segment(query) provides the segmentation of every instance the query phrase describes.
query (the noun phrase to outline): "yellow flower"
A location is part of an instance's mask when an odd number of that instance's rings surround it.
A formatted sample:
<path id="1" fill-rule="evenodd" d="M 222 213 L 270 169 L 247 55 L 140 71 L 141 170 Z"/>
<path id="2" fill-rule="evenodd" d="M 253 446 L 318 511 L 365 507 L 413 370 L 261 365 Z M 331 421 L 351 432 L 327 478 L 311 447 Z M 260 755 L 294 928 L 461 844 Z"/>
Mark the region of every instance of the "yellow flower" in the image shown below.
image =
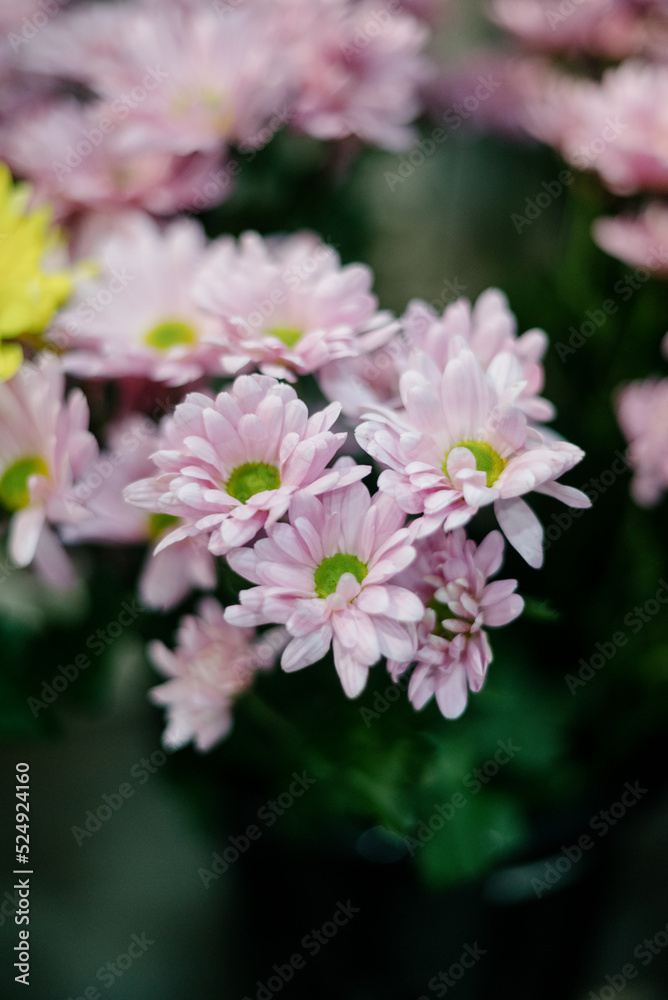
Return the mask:
<path id="1" fill-rule="evenodd" d="M 0 162 L 0 382 L 12 376 L 21 365 L 23 353 L 19 344 L 4 341 L 21 336 L 38 334 L 45 328 L 56 309 L 64 302 L 71 292 L 74 276 L 67 270 L 48 270 L 48 257 L 62 246 L 62 239 L 58 230 L 52 227 L 50 210 L 45 206 L 29 212 L 27 206 L 31 196 L 31 187 L 26 184 L 15 184 L 6 165 Z"/>

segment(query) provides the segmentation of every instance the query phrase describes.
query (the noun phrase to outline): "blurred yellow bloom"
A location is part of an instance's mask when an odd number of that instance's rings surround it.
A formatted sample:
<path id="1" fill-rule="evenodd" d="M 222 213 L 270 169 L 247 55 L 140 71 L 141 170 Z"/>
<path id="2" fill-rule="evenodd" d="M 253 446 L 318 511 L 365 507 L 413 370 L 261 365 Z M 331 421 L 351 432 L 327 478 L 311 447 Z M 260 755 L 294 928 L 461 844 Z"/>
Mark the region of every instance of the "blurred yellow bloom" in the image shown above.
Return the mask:
<path id="1" fill-rule="evenodd" d="M 30 185 L 14 183 L 7 166 L 0 162 L 0 380 L 4 381 L 13 375 L 21 365 L 23 354 L 20 344 L 6 342 L 10 338 L 39 333 L 45 328 L 54 312 L 65 300 L 71 292 L 74 275 L 66 270 L 48 270 L 49 254 L 55 254 L 62 244 L 59 231 L 51 226 L 51 212 L 46 206 L 29 212 L 27 207 L 31 194 Z"/>

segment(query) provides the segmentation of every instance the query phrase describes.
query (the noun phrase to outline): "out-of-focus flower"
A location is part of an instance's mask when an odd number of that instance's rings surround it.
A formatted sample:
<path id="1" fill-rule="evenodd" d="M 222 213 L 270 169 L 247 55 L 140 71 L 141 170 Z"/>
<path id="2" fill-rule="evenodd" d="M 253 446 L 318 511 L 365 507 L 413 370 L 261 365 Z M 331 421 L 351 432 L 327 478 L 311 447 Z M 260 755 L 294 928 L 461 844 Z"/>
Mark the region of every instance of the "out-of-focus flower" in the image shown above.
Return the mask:
<path id="1" fill-rule="evenodd" d="M 254 232 L 246 232 L 238 241 L 224 236 L 212 245 L 209 260 L 200 277 L 194 294 L 198 304 L 218 320 L 226 344 L 225 369 L 231 374 L 250 366 L 258 368 L 265 374 L 296 381 L 295 376 L 317 371 L 327 362 L 371 350 L 393 333 L 390 314 L 377 311 L 377 298 L 370 292 L 372 274 L 369 268 L 359 263 L 342 267 L 336 251 L 309 233 L 264 239 Z"/>
<path id="2" fill-rule="evenodd" d="M 372 499 L 363 483 L 356 483 L 318 499 L 302 491 L 290 505 L 290 524 L 276 523 L 267 529 L 268 538 L 259 540 L 253 548 L 234 549 L 227 558 L 234 570 L 257 586 L 240 592 L 240 605 L 226 608 L 226 621 L 242 626 L 274 622 L 283 624 L 292 638 L 282 656 L 281 665 L 286 672 L 301 669 L 321 659 L 333 643 L 334 663 L 347 697 L 356 697 L 366 685 L 369 668 L 383 656 L 398 660 L 411 660 L 416 648 L 415 623 L 421 620 L 425 609 L 416 594 L 388 582 L 412 561 L 416 550 L 408 543 L 409 529 L 402 527 L 405 515 L 391 498 L 377 493 Z M 337 471 L 352 467 L 352 460 L 343 458 L 336 464 Z"/>
<path id="3" fill-rule="evenodd" d="M 325 468 L 347 436 L 329 431 L 341 409 L 336 403 L 309 417 L 307 408 L 292 388 L 266 376 L 250 375 L 237 378 L 228 392 L 222 392 L 214 399 L 199 393 L 190 393 L 163 425 L 163 447 L 152 455 L 159 474 L 129 486 L 124 493 L 130 502 L 153 512 L 184 518 L 188 523 L 170 532 L 158 545 L 156 551 L 199 532 L 210 536 L 209 549 L 218 556 L 226 553 L 229 549 L 246 543 L 285 514 L 290 504 L 302 493 L 314 495 L 338 489 L 365 476 L 370 470 L 369 465 L 329 469 Z"/>
<path id="4" fill-rule="evenodd" d="M 657 504 L 668 487 L 668 378 L 632 382 L 620 388 L 616 393 L 615 406 L 618 421 L 622 431 L 628 442 L 627 459 L 634 470 L 634 476 L 631 485 L 631 493 L 635 501 L 642 506 L 649 507 Z"/>
<path id="5" fill-rule="evenodd" d="M 27 207 L 31 196 L 30 186 L 23 184 L 14 185 L 7 166 L 0 163 L 0 379 L 7 379 L 17 371 L 23 360 L 23 352 L 20 345 L 10 341 L 18 336 L 40 333 L 48 323 L 53 313 L 65 300 L 72 290 L 73 276 L 71 272 L 57 267 L 57 260 L 60 243 L 59 233 L 50 226 L 50 213 L 47 207 L 31 210 Z"/>
<path id="6" fill-rule="evenodd" d="M 78 252 L 97 263 L 97 274 L 80 283 L 71 301 L 56 319 L 50 335 L 61 350 L 66 350 L 63 360 L 66 370 L 79 376 L 111 378 L 139 376 L 180 386 L 207 374 L 220 374 L 222 347 L 212 341 L 218 324 L 197 308 L 193 300 L 192 289 L 206 258 L 206 237 L 195 220 L 181 219 L 162 227 L 144 213 L 129 211 L 112 215 L 95 215 L 79 237 Z"/>
<path id="7" fill-rule="evenodd" d="M 401 376 L 400 391 L 405 410 L 397 412 L 380 408 L 358 427 L 355 435 L 362 448 L 389 468 L 380 474 L 379 489 L 392 495 L 406 513 L 425 515 L 413 525 L 417 535 L 426 535 L 442 526 L 445 532 L 467 523 L 481 507 L 493 503 L 497 519 L 508 540 L 534 568 L 543 564 L 543 527 L 521 496 L 533 490 L 550 495 L 574 507 L 590 507 L 590 500 L 580 491 L 557 482 L 557 478 L 581 460 L 583 452 L 570 442 L 548 439 L 530 425 L 516 403 L 524 385 L 518 359 L 508 352 L 497 354 L 486 373 L 462 339 L 458 353 L 441 370 L 425 352 L 414 352 L 411 368 Z"/>
<path id="8" fill-rule="evenodd" d="M 367 353 L 330 362 L 318 371 L 317 378 L 321 390 L 327 399 L 340 402 L 344 414 L 352 420 L 356 420 L 371 406 L 378 404 L 393 407 L 400 406 L 399 387 L 400 374 L 408 365 L 409 352 L 404 337 L 395 334 L 385 344 Z"/>
<path id="9" fill-rule="evenodd" d="M 637 215 L 626 214 L 618 217 L 599 218 L 593 225 L 593 235 L 597 244 L 608 253 L 635 267 L 646 267 L 664 277 L 668 276 L 668 206 L 659 201 L 650 203 Z"/>
<path id="10" fill-rule="evenodd" d="M 72 493 L 73 500 L 86 509 L 87 518 L 62 528 L 63 539 L 70 544 L 86 542 L 127 545 L 149 544 L 153 549 L 167 533 L 177 527 L 178 520 L 167 515 L 149 513 L 126 502 L 122 496 L 125 487 L 152 472 L 154 467 L 150 457 L 159 445 L 158 427 L 146 417 L 132 415 L 109 428 L 107 435 L 108 450 L 100 454 L 82 474 Z M 178 604 L 193 587 L 209 591 L 215 587 L 216 577 L 214 563 L 203 536 L 197 535 L 168 547 L 156 555 L 149 553 L 142 570 L 138 586 L 139 595 L 144 606 L 166 610 Z"/>
<path id="11" fill-rule="evenodd" d="M 3 431 L 0 437 L 0 504 L 11 517 L 9 528 L 9 554 L 17 566 L 28 566 L 34 559 L 37 568 L 47 581 L 57 586 L 66 586 L 73 580 L 69 562 L 49 524 L 67 523 L 85 517 L 85 510 L 74 498 L 73 490 L 79 476 L 97 455 L 97 443 L 88 429 L 88 405 L 82 392 L 75 388 L 64 401 L 64 379 L 61 366 L 56 358 L 43 353 L 38 365 L 26 362 L 14 377 L 0 386 L 0 421 Z"/>
<path id="12" fill-rule="evenodd" d="M 168 724 L 163 736 L 163 743 L 168 748 L 177 749 L 192 741 L 199 752 L 206 752 L 230 732 L 233 723 L 232 712 L 234 701 L 250 687 L 258 671 L 271 668 L 286 639 L 282 629 L 256 636 L 254 629 L 238 628 L 226 623 L 222 606 L 214 598 L 205 598 L 199 604 L 196 615 L 186 615 L 179 624 L 176 649 L 172 652 L 162 642 L 154 641 L 148 646 L 148 654 L 154 665 L 168 680 L 150 691 L 151 701 L 168 709 Z"/>
<path id="13" fill-rule="evenodd" d="M 415 708 L 420 709 L 434 696 L 445 718 L 458 718 L 466 707 L 469 689 L 477 693 L 481 688 L 493 655 L 485 628 L 506 625 L 521 614 L 525 602 L 515 592 L 517 580 L 487 581 L 502 567 L 504 543 L 501 534 L 494 530 L 477 546 L 461 528 L 447 534 L 436 544 L 433 539 L 420 540 L 417 547 L 418 556 L 397 581 L 421 597 L 426 607 L 424 617 L 418 627 L 418 649 L 413 659 L 416 665 L 410 680 L 408 694 Z M 388 669 L 395 679 L 409 667 L 412 661 L 388 661 Z"/>
<path id="14" fill-rule="evenodd" d="M 515 403 L 531 420 L 542 421 L 552 419 L 554 412 L 552 404 L 538 396 L 544 385 L 544 374 L 542 359 L 548 345 L 548 338 L 543 330 L 533 329 L 518 337 L 516 318 L 510 310 L 506 296 L 497 289 L 488 289 L 479 296 L 474 306 L 466 298 L 460 298 L 446 307 L 441 317 L 424 301 L 412 300 L 401 322 L 409 347 L 422 349 L 443 370 L 448 361 L 457 354 L 463 340 L 474 354 L 486 372 L 494 368 L 493 363 L 500 353 L 511 354 L 520 365 L 521 377 L 525 384 Z"/>

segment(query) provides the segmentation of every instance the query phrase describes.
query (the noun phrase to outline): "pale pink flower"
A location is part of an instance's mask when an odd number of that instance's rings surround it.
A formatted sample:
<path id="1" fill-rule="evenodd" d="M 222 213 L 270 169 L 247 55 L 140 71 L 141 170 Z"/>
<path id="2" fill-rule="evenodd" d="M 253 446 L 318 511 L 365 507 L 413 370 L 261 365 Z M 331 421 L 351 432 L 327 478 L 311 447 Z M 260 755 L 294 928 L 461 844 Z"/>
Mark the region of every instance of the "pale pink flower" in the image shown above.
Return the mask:
<path id="1" fill-rule="evenodd" d="M 406 513 L 425 515 L 412 526 L 417 535 L 427 534 L 442 526 L 445 532 L 467 523 L 481 507 L 493 503 L 497 519 L 508 540 L 534 568 L 543 564 L 543 527 L 521 496 L 533 490 L 555 497 L 572 506 L 589 507 L 591 501 L 580 491 L 557 482 L 557 478 L 583 458 L 582 450 L 566 441 L 550 439 L 528 424 L 525 415 L 516 404 L 523 387 L 522 373 L 517 359 L 510 353 L 497 354 L 486 374 L 477 359 L 461 339 L 459 352 L 441 370 L 425 352 L 415 351 L 411 368 L 401 376 L 400 389 L 404 410 L 396 412 L 381 407 L 356 429 L 356 438 L 363 449 L 389 468 L 381 473 L 378 488 L 394 497 Z"/>
<path id="2" fill-rule="evenodd" d="M 421 597 L 426 607 L 424 617 L 418 627 L 418 649 L 412 661 L 388 661 L 388 668 L 395 680 L 415 661 L 416 665 L 411 676 L 408 695 L 415 708 L 420 709 L 435 695 L 440 710 L 446 718 L 458 718 L 466 708 L 469 690 L 479 692 L 493 656 L 485 628 L 505 625 L 520 615 L 525 603 L 515 592 L 517 580 L 487 581 L 500 570 L 503 559 L 504 540 L 498 531 L 492 531 L 479 545 L 467 538 L 463 527 L 446 534 L 438 543 L 431 539 L 421 540 L 417 547 L 418 557 L 397 581 Z"/>
<path id="3" fill-rule="evenodd" d="M 532 329 L 518 337 L 516 319 L 509 307 L 507 298 L 500 290 L 491 288 L 482 293 L 473 307 L 467 298 L 460 298 L 446 307 L 440 318 L 432 307 L 420 300 L 412 300 L 401 322 L 409 347 L 421 349 L 431 357 L 442 371 L 450 359 L 457 354 L 462 338 L 486 372 L 500 353 L 510 353 L 519 363 L 522 381 L 526 382 L 515 403 L 531 420 L 542 421 L 552 419 L 554 411 L 553 405 L 538 395 L 544 386 L 543 356 L 548 346 L 548 337 L 542 329 Z"/>
<path id="4" fill-rule="evenodd" d="M 97 442 L 88 429 L 88 406 L 81 389 L 72 390 L 65 401 L 63 368 L 55 357 L 43 353 L 35 364 L 26 362 L 13 378 L 0 385 L 0 503 L 11 516 L 9 527 L 9 555 L 16 565 L 23 567 L 34 561 L 37 569 L 50 584 L 65 587 L 73 581 L 73 571 L 56 535 L 49 526 L 75 521 L 85 516 L 82 506 L 70 498 L 77 479 L 97 454 Z"/>
<path id="5" fill-rule="evenodd" d="M 403 527 L 405 516 L 393 499 L 380 493 L 371 498 L 364 484 L 356 483 L 318 499 L 302 491 L 290 506 L 290 524 L 273 524 L 253 548 L 233 549 L 227 558 L 234 571 L 258 586 L 240 592 L 240 605 L 226 608 L 226 620 L 240 627 L 272 622 L 284 624 L 292 638 L 282 656 L 281 665 L 285 671 L 299 670 L 321 659 L 333 644 L 334 663 L 347 697 L 356 697 L 365 687 L 369 668 L 383 656 L 399 660 L 412 659 L 416 646 L 415 624 L 423 617 L 424 608 L 418 597 L 407 589 L 387 583 L 413 560 L 416 550 L 408 543 L 409 529 Z M 337 468 L 351 467 L 351 458 L 338 461 Z"/>
<path id="6" fill-rule="evenodd" d="M 212 244 L 210 258 L 200 277 L 194 293 L 199 305 L 217 318 L 227 345 L 223 365 L 230 374 L 249 367 L 259 368 L 265 374 L 296 381 L 296 376 L 317 371 L 327 362 L 371 350 L 393 333 L 389 314 L 377 311 L 377 299 L 371 292 L 372 274 L 369 268 L 360 264 L 341 266 L 337 252 L 310 233 L 264 239 L 254 232 L 245 232 L 238 241 L 224 236 Z"/>
<path id="7" fill-rule="evenodd" d="M 80 282 L 75 293 L 55 319 L 50 334 L 59 349 L 67 351 L 62 360 L 67 371 L 82 377 L 115 378 L 137 375 L 176 386 L 191 382 L 204 374 L 220 374 L 222 347 L 214 342 L 217 323 L 196 306 L 191 290 L 206 260 L 207 244 L 204 232 L 196 220 L 182 219 L 161 226 L 143 212 L 128 211 L 110 215 L 95 215 L 78 235 L 77 250 L 83 260 L 95 261 L 95 274 Z"/>
<path id="8" fill-rule="evenodd" d="M 151 456 L 159 445 L 158 428 L 150 419 L 134 414 L 107 429 L 108 450 L 101 453 L 84 471 L 68 498 L 85 508 L 87 516 L 75 524 L 64 526 L 61 533 L 67 543 L 89 542 L 102 544 L 129 545 L 149 544 L 154 549 L 166 534 L 178 526 L 178 520 L 163 514 L 153 514 L 127 503 L 123 497 L 123 488 L 154 471 Z M 177 605 L 193 588 L 212 590 L 217 583 L 214 562 L 203 536 L 196 535 L 170 546 L 156 555 L 150 552 L 145 560 L 139 579 L 138 590 L 143 606 L 165 610 Z"/>
<path id="9" fill-rule="evenodd" d="M 631 493 L 636 503 L 646 507 L 657 505 L 668 486 L 668 378 L 632 382 L 618 389 L 615 398 L 615 408 L 620 427 L 629 444 L 626 459 L 635 471 L 631 486 Z"/>
<path id="10" fill-rule="evenodd" d="M 145 509 L 184 518 L 189 523 L 172 531 L 159 544 L 156 551 L 199 532 L 209 536 L 209 550 L 218 556 L 251 540 L 263 528 L 275 523 L 301 493 L 313 495 L 341 488 L 369 473 L 369 465 L 332 469 L 325 468 L 347 436 L 329 431 L 341 409 L 336 403 L 309 417 L 307 408 L 292 388 L 266 376 L 252 375 L 237 378 L 229 391 L 219 393 L 215 400 L 201 393 L 191 393 L 177 406 L 173 417 L 163 422 L 164 445 L 152 456 L 159 474 L 129 486 L 124 493 L 129 501 Z"/>
<path id="11" fill-rule="evenodd" d="M 258 671 L 270 669 L 286 640 L 282 629 L 256 636 L 254 630 L 232 626 L 225 621 L 223 608 L 214 598 L 205 598 L 199 604 L 196 615 L 186 615 L 178 626 L 176 650 L 171 651 L 162 642 L 154 641 L 148 647 L 148 655 L 155 667 L 169 679 L 149 692 L 152 702 L 167 708 L 168 724 L 163 736 L 163 743 L 168 748 L 177 749 L 192 741 L 199 752 L 206 752 L 229 733 L 232 727 L 232 710 L 235 700 L 250 687 Z"/>
<path id="12" fill-rule="evenodd" d="M 635 267 L 646 267 L 664 277 L 668 277 L 668 207 L 662 202 L 656 201 L 648 203 L 638 215 L 626 214 L 621 216 L 596 219 L 593 226 L 593 236 L 597 244 L 608 253 Z"/>
<path id="13" fill-rule="evenodd" d="M 370 352 L 329 362 L 317 372 L 318 384 L 324 396 L 331 401 L 337 401 L 341 403 L 343 413 L 351 419 L 357 420 L 369 407 L 380 403 L 393 408 L 400 405 L 399 388 L 400 373 L 408 366 L 409 352 L 403 337 L 395 334 L 383 345 Z"/>

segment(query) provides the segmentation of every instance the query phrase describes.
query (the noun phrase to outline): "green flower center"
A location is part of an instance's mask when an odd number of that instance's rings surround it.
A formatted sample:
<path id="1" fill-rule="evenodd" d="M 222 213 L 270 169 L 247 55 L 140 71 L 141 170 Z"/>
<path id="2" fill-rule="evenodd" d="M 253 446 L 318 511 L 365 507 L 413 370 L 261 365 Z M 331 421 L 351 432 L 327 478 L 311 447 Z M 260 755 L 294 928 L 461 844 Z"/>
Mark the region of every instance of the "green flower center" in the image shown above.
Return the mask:
<path id="1" fill-rule="evenodd" d="M 466 447 L 474 456 L 477 470 L 486 473 L 487 479 L 486 483 L 487 487 L 491 487 L 505 467 L 506 461 L 486 442 L 471 440 L 465 440 L 452 447 Z M 447 475 L 447 460 L 452 448 L 447 453 L 441 470 Z"/>
<path id="2" fill-rule="evenodd" d="M 260 492 L 277 489 L 281 486 L 279 471 L 275 466 L 263 463 L 246 463 L 233 470 L 226 484 L 227 493 L 242 503 L 246 503 L 249 498 Z"/>
<path id="3" fill-rule="evenodd" d="M 197 339 L 196 333 L 191 326 L 179 320 L 166 320 L 152 328 L 145 336 L 145 343 L 159 350 L 166 350 L 174 345 L 194 343 Z"/>
<path id="4" fill-rule="evenodd" d="M 49 475 L 49 470 L 45 462 L 40 456 L 27 456 L 10 465 L 4 472 L 0 480 L 0 501 L 8 511 L 15 512 L 29 505 L 30 497 L 27 481 L 32 474 Z"/>
<path id="5" fill-rule="evenodd" d="M 276 327 L 268 330 L 269 334 L 281 340 L 287 347 L 291 348 L 295 346 L 302 336 L 302 331 L 289 327 Z"/>
<path id="6" fill-rule="evenodd" d="M 148 529 L 150 538 L 154 540 L 163 534 L 168 528 L 172 527 L 178 522 L 179 518 L 175 516 L 164 513 L 152 513 L 149 518 L 149 527 Z"/>
<path id="7" fill-rule="evenodd" d="M 315 588 L 318 596 L 323 599 L 336 591 L 341 576 L 346 573 L 352 573 L 361 585 L 367 573 L 367 566 L 354 555 L 340 553 L 335 555 L 324 559 L 316 569 L 314 575 Z"/>

